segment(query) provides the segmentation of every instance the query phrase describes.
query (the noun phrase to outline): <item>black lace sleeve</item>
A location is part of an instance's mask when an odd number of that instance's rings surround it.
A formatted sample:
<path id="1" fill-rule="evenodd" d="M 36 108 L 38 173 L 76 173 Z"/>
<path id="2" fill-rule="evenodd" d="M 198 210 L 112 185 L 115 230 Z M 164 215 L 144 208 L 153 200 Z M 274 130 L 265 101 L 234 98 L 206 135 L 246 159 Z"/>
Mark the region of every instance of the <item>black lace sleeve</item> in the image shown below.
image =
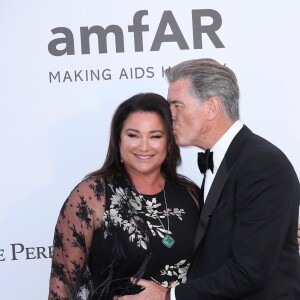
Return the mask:
<path id="1" fill-rule="evenodd" d="M 53 245 L 53 255 L 50 280 L 49 295 L 48 300 L 71 300 L 73 292 L 86 265 L 92 241 L 94 230 L 100 226 L 105 206 L 104 185 L 103 181 L 98 178 L 83 180 L 71 193 L 63 205 L 61 209 L 55 229 Z"/>

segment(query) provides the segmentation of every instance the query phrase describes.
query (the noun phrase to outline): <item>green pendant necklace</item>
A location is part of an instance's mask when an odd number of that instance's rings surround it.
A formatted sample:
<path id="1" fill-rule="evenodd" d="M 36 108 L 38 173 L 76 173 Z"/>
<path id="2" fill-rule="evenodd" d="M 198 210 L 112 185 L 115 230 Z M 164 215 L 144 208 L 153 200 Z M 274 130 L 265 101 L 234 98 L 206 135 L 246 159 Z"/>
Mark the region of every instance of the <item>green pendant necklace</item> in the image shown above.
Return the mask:
<path id="1" fill-rule="evenodd" d="M 175 243 L 175 239 L 171 236 L 171 233 L 169 229 L 170 225 L 169 219 L 169 215 L 167 203 L 165 192 L 165 190 L 163 187 L 163 191 L 165 206 L 166 208 L 165 213 L 166 211 L 167 225 L 167 231 L 161 220 L 159 216 L 155 215 L 155 217 L 160 223 L 163 229 L 166 234 L 164 235 L 162 239 L 162 243 L 165 247 L 170 248 L 172 248 L 173 247 Z M 133 185 L 133 186 L 135 190 L 139 195 L 139 197 L 145 201 L 146 203 L 146 201 L 143 196 L 139 193 L 138 193 L 136 188 L 134 184 Z"/>
<path id="2" fill-rule="evenodd" d="M 165 247 L 170 248 L 174 246 L 175 242 L 174 238 L 169 234 L 171 234 L 169 228 L 169 214 L 168 210 L 166 197 L 165 193 L 165 189 L 163 188 L 164 199 L 165 203 L 166 210 L 167 224 L 167 231 L 165 228 L 159 216 L 157 216 L 157 218 L 159 221 L 165 232 L 169 233 L 165 235 L 162 239 L 162 243 Z"/>

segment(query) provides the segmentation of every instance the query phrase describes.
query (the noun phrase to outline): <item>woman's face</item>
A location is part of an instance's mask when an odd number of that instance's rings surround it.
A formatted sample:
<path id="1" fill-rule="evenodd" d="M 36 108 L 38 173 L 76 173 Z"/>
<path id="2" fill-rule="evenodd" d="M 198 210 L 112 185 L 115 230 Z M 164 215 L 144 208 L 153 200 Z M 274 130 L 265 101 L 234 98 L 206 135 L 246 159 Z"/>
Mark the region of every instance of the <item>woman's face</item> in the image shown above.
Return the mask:
<path id="1" fill-rule="evenodd" d="M 165 159 L 167 154 L 167 133 L 163 122 L 160 116 L 154 112 L 135 112 L 130 114 L 124 122 L 120 137 L 120 155 L 124 162 L 124 165 L 130 176 L 138 174 L 149 175 L 154 174 L 161 171 L 161 166 Z"/>

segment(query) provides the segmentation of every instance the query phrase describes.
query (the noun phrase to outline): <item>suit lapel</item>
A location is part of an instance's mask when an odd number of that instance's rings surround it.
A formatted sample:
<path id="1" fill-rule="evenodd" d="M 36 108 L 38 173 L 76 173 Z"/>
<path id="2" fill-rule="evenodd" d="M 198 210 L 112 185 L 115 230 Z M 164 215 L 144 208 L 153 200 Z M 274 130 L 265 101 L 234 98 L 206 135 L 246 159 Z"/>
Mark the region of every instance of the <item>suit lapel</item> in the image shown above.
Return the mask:
<path id="1" fill-rule="evenodd" d="M 205 233 L 211 214 L 212 210 L 215 208 L 218 203 L 222 190 L 230 174 L 233 169 L 235 164 L 233 164 L 229 170 L 227 166 L 226 161 L 227 160 L 223 160 L 221 164 L 217 174 L 212 184 L 209 192 L 207 196 L 205 204 L 202 209 L 197 229 L 194 242 L 194 251 L 195 251 L 202 239 Z"/>
<path id="2" fill-rule="evenodd" d="M 235 137 L 231 143 L 220 166 L 212 184 L 206 199 L 205 204 L 202 209 L 196 232 L 194 243 L 194 253 L 196 249 L 197 249 L 203 238 L 207 229 L 207 226 L 213 210 L 218 203 L 224 186 L 227 181 L 237 162 L 242 145 L 251 132 L 246 126 L 245 125 Z"/>

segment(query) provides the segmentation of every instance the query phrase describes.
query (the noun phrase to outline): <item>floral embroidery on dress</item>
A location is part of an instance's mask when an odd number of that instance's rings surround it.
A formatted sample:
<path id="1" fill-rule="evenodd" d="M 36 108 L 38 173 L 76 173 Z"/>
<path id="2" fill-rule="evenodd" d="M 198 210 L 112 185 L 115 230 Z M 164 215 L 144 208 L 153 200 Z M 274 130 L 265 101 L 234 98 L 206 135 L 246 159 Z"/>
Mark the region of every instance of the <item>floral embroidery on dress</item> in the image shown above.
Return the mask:
<path id="1" fill-rule="evenodd" d="M 138 247 L 141 247 L 146 250 L 149 239 L 148 235 L 140 230 L 141 226 L 144 222 L 143 216 L 140 218 L 139 213 L 153 219 L 164 219 L 168 216 L 175 216 L 182 220 L 182 215 L 185 214 L 185 210 L 176 208 L 172 209 L 168 208 L 162 211 L 156 209 L 161 207 L 161 203 L 158 203 L 156 198 L 154 197 L 150 200 L 146 200 L 143 196 L 133 191 L 131 191 L 127 188 L 118 187 L 114 188 L 113 184 L 108 184 L 112 192 L 111 201 L 109 209 L 104 212 L 103 219 L 103 223 L 105 228 L 104 233 L 105 239 L 110 233 L 109 226 L 115 226 L 120 227 L 129 234 L 129 241 L 132 242 L 136 241 Z M 173 234 L 170 230 L 163 228 L 162 224 L 156 225 L 147 220 L 146 222 L 153 236 L 159 235 L 162 239 L 167 234 Z"/>
<path id="2" fill-rule="evenodd" d="M 141 198 L 145 201 L 146 205 L 146 209 L 147 213 L 144 215 L 153 219 L 164 219 L 168 216 L 177 216 L 181 221 L 182 219 L 182 214 L 185 214 L 184 210 L 176 208 L 172 209 L 168 208 L 162 211 L 158 211 L 157 208 L 161 207 L 161 203 L 157 203 L 157 201 L 155 197 L 154 197 L 150 200 L 143 199 L 142 195 Z M 155 225 L 147 221 L 147 224 L 150 229 L 153 236 L 159 235 L 162 239 L 166 234 L 171 234 L 173 233 L 169 230 L 165 229 L 161 224 L 159 225 Z"/>
<path id="3" fill-rule="evenodd" d="M 141 211 L 143 207 L 140 198 L 135 194 L 129 191 L 129 189 L 124 189 L 120 187 L 114 189 L 113 184 L 108 184 L 114 194 L 111 197 L 111 203 L 109 209 L 104 212 L 103 219 L 103 223 L 105 228 L 104 233 L 105 239 L 110 233 L 110 226 L 114 226 L 121 227 L 124 231 L 128 231 L 130 243 L 136 241 L 138 247 L 142 247 L 143 249 L 147 250 L 147 245 L 149 242 L 149 238 L 146 232 L 142 230 L 144 222 L 143 218 L 138 215 Z"/>
<path id="4" fill-rule="evenodd" d="M 186 260 L 182 260 L 180 261 L 174 265 L 166 265 L 160 272 L 161 275 L 166 276 L 174 277 L 175 275 L 178 279 L 176 280 L 171 282 L 167 281 L 159 282 L 153 278 L 152 279 L 156 282 L 165 287 L 171 288 L 183 283 L 187 282 L 187 272 L 190 264 L 189 262 L 188 264 Z"/>

